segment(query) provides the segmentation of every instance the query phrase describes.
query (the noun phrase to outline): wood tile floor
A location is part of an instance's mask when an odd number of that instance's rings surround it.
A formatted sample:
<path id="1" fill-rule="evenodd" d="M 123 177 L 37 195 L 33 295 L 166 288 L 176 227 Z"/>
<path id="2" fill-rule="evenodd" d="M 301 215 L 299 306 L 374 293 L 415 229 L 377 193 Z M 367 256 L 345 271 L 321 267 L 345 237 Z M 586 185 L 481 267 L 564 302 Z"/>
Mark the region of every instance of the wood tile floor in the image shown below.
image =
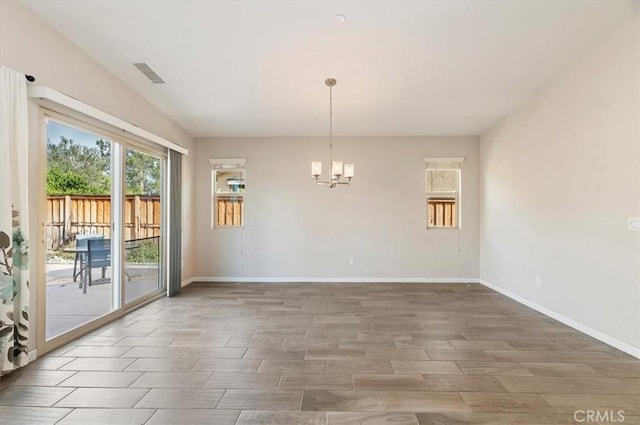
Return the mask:
<path id="1" fill-rule="evenodd" d="M 513 425 L 594 423 L 583 414 L 574 419 L 575 410 L 597 410 L 618 421 L 597 423 L 620 423 L 617 411 L 623 411 L 625 424 L 640 424 L 640 361 L 531 310 L 480 285 L 452 284 L 257 284 L 227 285 L 191 284 L 178 297 L 161 299 L 42 357 L 26 367 L 3 378 L 0 384 L 0 421 L 3 425 L 34 424 L 96 424 L 333 425 L 362 424 L 425 425 L 486 424 Z"/>

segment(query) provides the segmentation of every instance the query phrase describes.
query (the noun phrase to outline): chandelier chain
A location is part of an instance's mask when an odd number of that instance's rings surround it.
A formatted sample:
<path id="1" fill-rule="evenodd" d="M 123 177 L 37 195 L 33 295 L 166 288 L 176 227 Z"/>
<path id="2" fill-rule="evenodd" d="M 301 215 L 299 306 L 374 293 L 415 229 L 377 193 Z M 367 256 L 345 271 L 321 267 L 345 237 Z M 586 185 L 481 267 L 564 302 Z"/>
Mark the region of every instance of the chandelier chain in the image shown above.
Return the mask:
<path id="1" fill-rule="evenodd" d="M 329 165 L 331 166 L 333 159 L 333 155 L 332 148 L 333 150 L 332 135 L 332 85 L 329 85 L 330 95 L 330 109 L 329 114 L 330 118 L 329 127 L 329 132 L 330 136 L 329 140 L 330 160 Z"/>

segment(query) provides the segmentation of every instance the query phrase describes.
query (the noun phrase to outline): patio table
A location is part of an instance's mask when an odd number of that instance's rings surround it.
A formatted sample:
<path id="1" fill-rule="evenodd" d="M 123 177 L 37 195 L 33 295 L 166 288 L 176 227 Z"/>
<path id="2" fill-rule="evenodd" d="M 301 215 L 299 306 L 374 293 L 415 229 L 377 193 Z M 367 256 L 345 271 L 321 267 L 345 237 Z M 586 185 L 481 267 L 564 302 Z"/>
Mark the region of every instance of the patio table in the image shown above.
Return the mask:
<path id="1" fill-rule="evenodd" d="M 83 289 L 83 293 L 86 293 L 88 280 L 89 280 L 89 267 L 86 266 L 86 261 L 81 260 L 81 270 L 77 273 L 82 276 L 78 287 Z M 63 252 L 79 254 L 82 258 L 86 258 L 88 251 L 88 246 L 84 247 L 79 247 L 75 246 L 73 247 L 69 247 L 61 248 Z M 134 243 L 130 243 L 125 240 L 125 249 L 127 250 L 139 248 L 141 244 Z M 132 280 L 130 276 L 125 270 L 125 274 L 129 280 Z"/>

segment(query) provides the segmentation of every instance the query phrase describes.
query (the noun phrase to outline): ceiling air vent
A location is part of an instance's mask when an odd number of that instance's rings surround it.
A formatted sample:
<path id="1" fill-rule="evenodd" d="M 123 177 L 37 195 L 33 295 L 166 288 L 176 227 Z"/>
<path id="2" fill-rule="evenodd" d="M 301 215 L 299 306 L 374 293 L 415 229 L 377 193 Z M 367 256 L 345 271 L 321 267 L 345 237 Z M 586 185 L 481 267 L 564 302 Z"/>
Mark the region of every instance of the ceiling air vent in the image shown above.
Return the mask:
<path id="1" fill-rule="evenodd" d="M 133 65 L 141 72 L 152 82 L 156 84 L 166 83 L 165 82 L 157 73 L 150 68 L 148 64 L 144 63 L 134 63 Z"/>

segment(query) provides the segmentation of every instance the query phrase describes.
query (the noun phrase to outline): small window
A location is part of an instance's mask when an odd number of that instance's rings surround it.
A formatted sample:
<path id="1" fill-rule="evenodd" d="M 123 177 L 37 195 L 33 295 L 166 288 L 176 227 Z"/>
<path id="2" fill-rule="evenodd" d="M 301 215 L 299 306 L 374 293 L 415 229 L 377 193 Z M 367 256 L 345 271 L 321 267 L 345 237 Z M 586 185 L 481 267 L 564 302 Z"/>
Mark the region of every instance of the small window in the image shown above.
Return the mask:
<path id="1" fill-rule="evenodd" d="M 460 228 L 460 191 L 461 173 L 460 164 L 463 158 L 431 158 L 426 160 L 426 186 L 427 228 Z"/>
<path id="2" fill-rule="evenodd" d="M 242 227 L 244 223 L 245 193 L 246 189 L 245 182 L 245 159 L 211 159 L 212 169 L 212 227 L 228 228 L 233 227 Z"/>

